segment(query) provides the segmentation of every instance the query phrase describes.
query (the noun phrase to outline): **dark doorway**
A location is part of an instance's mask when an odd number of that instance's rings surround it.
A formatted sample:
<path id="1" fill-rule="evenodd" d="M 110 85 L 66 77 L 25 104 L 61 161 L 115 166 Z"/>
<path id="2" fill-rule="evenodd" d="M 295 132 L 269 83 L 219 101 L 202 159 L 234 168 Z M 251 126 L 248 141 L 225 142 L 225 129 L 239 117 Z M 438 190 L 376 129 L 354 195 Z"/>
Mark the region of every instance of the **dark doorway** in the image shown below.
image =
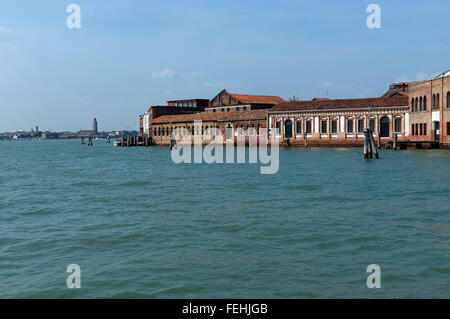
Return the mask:
<path id="1" fill-rule="evenodd" d="M 285 123 L 285 138 L 287 139 L 292 138 L 292 122 L 291 120 L 287 120 Z"/>
<path id="2" fill-rule="evenodd" d="M 434 121 L 433 124 L 434 137 L 434 141 L 439 141 L 440 139 L 440 122 L 438 121 Z"/>
<path id="3" fill-rule="evenodd" d="M 389 137 L 390 135 L 390 122 L 388 117 L 382 117 L 380 121 L 380 137 Z"/>

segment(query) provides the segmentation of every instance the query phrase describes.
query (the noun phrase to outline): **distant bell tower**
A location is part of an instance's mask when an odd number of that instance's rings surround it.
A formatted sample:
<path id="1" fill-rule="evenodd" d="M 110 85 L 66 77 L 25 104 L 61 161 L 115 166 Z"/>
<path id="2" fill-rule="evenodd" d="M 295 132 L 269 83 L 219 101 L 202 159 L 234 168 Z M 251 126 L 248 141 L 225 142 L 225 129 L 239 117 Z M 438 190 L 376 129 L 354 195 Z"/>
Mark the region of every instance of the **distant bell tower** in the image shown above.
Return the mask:
<path id="1" fill-rule="evenodd" d="M 96 118 L 94 118 L 93 123 L 93 131 L 96 135 L 98 132 L 98 124 Z"/>

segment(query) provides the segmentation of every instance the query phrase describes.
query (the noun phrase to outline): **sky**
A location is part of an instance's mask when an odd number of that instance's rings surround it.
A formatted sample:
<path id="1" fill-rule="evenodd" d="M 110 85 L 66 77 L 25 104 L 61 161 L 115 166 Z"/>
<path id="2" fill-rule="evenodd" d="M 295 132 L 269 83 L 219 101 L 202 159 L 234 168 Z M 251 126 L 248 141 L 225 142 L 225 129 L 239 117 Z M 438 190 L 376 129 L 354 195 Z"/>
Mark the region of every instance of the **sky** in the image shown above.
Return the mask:
<path id="1" fill-rule="evenodd" d="M 345 1 L 329 0 L 314 1 L 288 0 L 269 1 L 241 0 L 186 0 L 182 1 L 124 0 L 0 0 L 0 132 L 30 129 L 38 125 L 40 130 L 73 131 L 91 128 L 93 117 L 97 118 L 100 130 L 138 129 L 138 117 L 152 105 L 164 105 L 167 100 L 191 98 L 212 98 L 222 89 L 243 94 L 276 95 L 287 99 L 295 95 L 297 99 L 306 100 L 316 97 L 344 98 L 375 97 L 382 95 L 390 83 L 426 79 L 450 69 L 450 0 Z M 65 11 L 70 4 L 78 4 L 81 9 L 81 29 L 69 29 L 66 24 L 69 14 Z M 371 29 L 367 27 L 367 6 L 373 3 L 381 7 L 381 28 Z"/>

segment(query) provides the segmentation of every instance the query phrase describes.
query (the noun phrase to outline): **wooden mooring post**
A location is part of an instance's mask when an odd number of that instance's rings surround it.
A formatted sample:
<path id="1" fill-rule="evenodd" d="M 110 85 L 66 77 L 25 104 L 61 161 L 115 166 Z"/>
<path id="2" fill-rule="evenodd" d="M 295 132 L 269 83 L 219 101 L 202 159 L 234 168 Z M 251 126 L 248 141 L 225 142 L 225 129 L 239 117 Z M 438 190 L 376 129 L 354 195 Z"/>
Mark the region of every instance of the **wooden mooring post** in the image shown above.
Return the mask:
<path id="1" fill-rule="evenodd" d="M 369 147 L 370 143 L 370 139 L 368 135 L 369 134 L 369 130 L 366 129 L 364 132 L 364 159 L 369 159 L 370 154 Z"/>
<path id="2" fill-rule="evenodd" d="M 398 135 L 396 132 L 394 135 L 393 149 L 396 150 L 397 150 L 398 144 Z"/>
<path id="3" fill-rule="evenodd" d="M 370 129 L 366 129 L 365 131 L 364 129 L 364 157 L 365 159 L 374 158 L 379 159 L 379 155 L 378 150 L 375 144 L 374 138 L 373 137 L 373 133 Z"/>

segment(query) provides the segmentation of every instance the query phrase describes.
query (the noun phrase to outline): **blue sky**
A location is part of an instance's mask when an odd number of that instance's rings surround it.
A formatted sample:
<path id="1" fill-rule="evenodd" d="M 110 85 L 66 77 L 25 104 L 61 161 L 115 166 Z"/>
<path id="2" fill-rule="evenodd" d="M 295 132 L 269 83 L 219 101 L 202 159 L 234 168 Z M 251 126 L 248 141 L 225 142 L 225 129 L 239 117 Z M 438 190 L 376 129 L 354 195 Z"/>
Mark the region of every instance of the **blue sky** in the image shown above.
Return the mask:
<path id="1" fill-rule="evenodd" d="M 38 124 L 41 130 L 74 130 L 90 128 L 93 117 L 98 118 L 100 130 L 138 128 L 138 118 L 149 106 L 180 98 L 213 98 L 223 87 L 234 93 L 276 95 L 286 98 L 295 95 L 301 99 L 328 96 L 333 98 L 373 97 L 383 94 L 390 82 L 423 79 L 450 69 L 450 18 L 450 0 L 422 1 L 413 0 L 365 1 L 299 1 L 210 0 L 206 1 L 98 0 L 14 0 L 1 0 L 0 5 L 0 132 L 21 129 L 28 130 Z M 368 29 L 366 8 L 372 2 L 381 6 L 382 29 Z M 71 2 L 81 6 L 81 29 L 68 29 L 66 8 Z"/>

